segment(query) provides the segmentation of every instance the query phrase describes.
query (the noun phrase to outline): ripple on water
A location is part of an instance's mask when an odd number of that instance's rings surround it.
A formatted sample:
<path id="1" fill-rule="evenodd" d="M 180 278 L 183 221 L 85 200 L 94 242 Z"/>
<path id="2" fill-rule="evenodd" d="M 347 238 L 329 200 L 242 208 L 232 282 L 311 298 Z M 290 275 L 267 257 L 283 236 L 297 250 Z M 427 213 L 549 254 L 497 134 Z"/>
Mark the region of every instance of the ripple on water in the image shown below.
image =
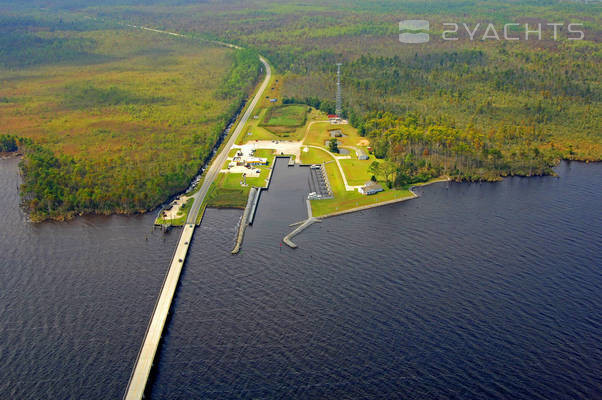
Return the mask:
<path id="1" fill-rule="evenodd" d="M 300 249 L 280 248 L 280 240 L 290 229 L 287 224 L 302 218 L 304 208 L 294 181 L 303 189 L 302 170 L 277 167 L 272 188 L 262 196 L 254 226 L 247 230 L 242 253 L 235 257 L 228 254 L 232 233 L 219 228 L 234 225 L 240 212 L 209 210 L 194 240 L 169 330 L 162 346 L 158 372 L 152 385 L 152 398 L 480 398 L 599 398 L 602 385 L 596 366 L 602 361 L 601 332 L 601 211 L 599 207 L 602 167 L 572 164 L 568 173 L 565 163 L 559 168 L 562 178 L 509 179 L 499 184 L 443 184 L 421 189 L 421 199 L 328 220 L 314 225 L 295 239 Z"/>
<path id="2" fill-rule="evenodd" d="M 584 399 L 601 398 L 602 332 L 602 253 L 601 165 L 563 164 L 557 169 L 561 178 L 508 179 L 498 184 L 443 184 L 417 189 L 424 195 L 420 199 L 327 220 L 296 237 L 297 251 L 280 246 L 281 238 L 292 229 L 287 225 L 304 218 L 307 169 L 287 167 L 279 162 L 270 190 L 262 194 L 255 223 L 247 231 L 241 255 L 231 256 L 240 210 L 209 210 L 194 238 L 161 348 L 151 388 L 151 398 L 189 399 L 194 398 L 443 398 Z M 153 216 L 96 218 L 80 218 L 67 224 L 27 224 L 18 206 L 16 161 L 0 161 L 0 196 L 0 300 L 0 360 L 0 398 L 119 398 L 122 394 L 177 238 L 177 231 L 167 236 L 149 233 Z"/>

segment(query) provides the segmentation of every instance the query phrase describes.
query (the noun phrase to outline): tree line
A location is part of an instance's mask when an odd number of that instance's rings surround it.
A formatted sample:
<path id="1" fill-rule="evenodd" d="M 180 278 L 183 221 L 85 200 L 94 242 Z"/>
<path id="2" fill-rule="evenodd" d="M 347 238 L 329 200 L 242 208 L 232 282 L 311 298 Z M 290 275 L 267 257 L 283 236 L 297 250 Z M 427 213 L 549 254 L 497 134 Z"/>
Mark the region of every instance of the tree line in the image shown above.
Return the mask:
<path id="1" fill-rule="evenodd" d="M 257 55 L 250 51 L 236 51 L 234 65 L 224 78 L 222 88 L 212 95 L 231 99 L 230 106 L 219 115 L 207 134 L 195 136 L 189 145 L 197 147 L 194 157 L 184 157 L 174 160 L 180 154 L 159 154 L 160 159 L 145 169 L 139 167 L 136 157 L 126 157 L 122 154 L 116 154 L 113 159 L 94 160 L 78 155 L 73 156 L 55 153 L 43 145 L 9 135 L 0 135 L 0 148 L 12 152 L 16 145 L 25 153 L 20 165 L 23 176 L 21 191 L 22 202 L 29 212 L 32 220 L 63 219 L 82 214 L 136 213 L 150 210 L 163 202 L 175 193 L 185 190 L 204 162 L 209 160 L 212 150 L 219 140 L 221 134 L 243 104 L 258 78 L 260 69 Z M 93 88 L 84 87 L 84 92 L 97 94 L 100 99 L 110 103 L 122 99 L 122 93 L 114 88 L 102 93 Z"/>
<path id="2" fill-rule="evenodd" d="M 555 149 L 548 135 L 543 134 L 532 126 L 506 125 L 484 132 L 471 126 L 465 129 L 459 129 L 449 125 L 444 121 L 436 121 L 414 113 L 410 113 L 404 116 L 397 116 L 387 112 L 376 112 L 369 114 L 360 129 L 362 135 L 371 139 L 374 154 L 378 160 L 371 165 L 370 170 L 377 178 L 384 179 L 390 187 L 402 187 L 406 185 L 425 181 L 438 176 L 446 175 L 456 180 L 465 181 L 497 180 L 504 176 L 516 175 L 527 176 L 553 174 L 552 168 L 560 157 L 559 151 Z"/>
<path id="3" fill-rule="evenodd" d="M 5 153 L 18 151 L 18 140 L 20 139 L 15 136 L 6 134 L 0 134 L 0 153 L 5 152 Z"/>

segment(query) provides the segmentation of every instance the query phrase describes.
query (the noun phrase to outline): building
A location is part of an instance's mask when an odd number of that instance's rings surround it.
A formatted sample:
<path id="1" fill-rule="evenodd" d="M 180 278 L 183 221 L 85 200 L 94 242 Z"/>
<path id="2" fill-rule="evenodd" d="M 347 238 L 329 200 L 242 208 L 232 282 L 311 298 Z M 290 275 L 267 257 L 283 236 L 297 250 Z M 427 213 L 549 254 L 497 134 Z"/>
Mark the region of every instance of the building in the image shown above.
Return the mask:
<path id="1" fill-rule="evenodd" d="M 267 158 L 255 157 L 249 157 L 245 159 L 246 164 L 251 166 L 262 165 L 267 165 Z"/>
<path id="2" fill-rule="evenodd" d="M 358 148 L 356 151 L 358 158 L 358 160 L 369 160 L 369 156 L 361 149 Z"/>
<path id="3" fill-rule="evenodd" d="M 384 190 L 381 185 L 375 182 L 371 181 L 369 181 L 363 186 L 358 189 L 359 193 L 366 195 L 373 195 Z"/>
<path id="4" fill-rule="evenodd" d="M 328 114 L 328 118 L 331 124 L 338 124 L 342 122 L 342 120 L 340 116 L 334 114 L 330 114 L 329 116 Z"/>

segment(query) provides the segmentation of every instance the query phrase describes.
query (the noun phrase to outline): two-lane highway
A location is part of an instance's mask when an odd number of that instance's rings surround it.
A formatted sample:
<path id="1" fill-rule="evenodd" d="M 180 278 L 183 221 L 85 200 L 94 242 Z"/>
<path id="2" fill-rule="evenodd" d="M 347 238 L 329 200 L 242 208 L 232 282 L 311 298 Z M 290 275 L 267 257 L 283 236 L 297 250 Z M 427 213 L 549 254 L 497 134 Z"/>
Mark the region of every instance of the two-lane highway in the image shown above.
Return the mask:
<path id="1" fill-rule="evenodd" d="M 194 202 L 189 214 L 187 222 L 183 229 L 168 272 L 164 281 L 149 324 L 124 396 L 125 400 L 138 400 L 142 399 L 147 382 L 160 341 L 164 327 L 179 280 L 180 275 L 193 235 L 198 214 L 202 204 L 211 186 L 218 174 L 238 136 L 239 136 L 257 104 L 263 96 L 271 78 L 271 67 L 265 58 L 259 57 L 266 70 L 265 79 L 228 140 L 222 150 L 215 158 L 206 172 L 205 178 L 199 190 L 193 195 Z M 175 36 L 184 36 L 180 34 L 140 27 L 145 30 Z M 218 44 L 236 48 L 237 46 L 216 42 Z"/>
<path id="2" fill-rule="evenodd" d="M 257 104 L 261 99 L 265 90 L 269 84 L 271 77 L 271 68 L 268 62 L 261 56 L 260 60 L 263 64 L 266 70 L 266 76 L 260 88 L 250 104 L 246 109 L 240 121 L 231 135 L 223 149 L 217 156 L 207 171 L 205 178 L 198 192 L 194 194 L 194 202 L 187 219 L 187 224 L 195 224 L 197 219 L 198 214 L 203 201 L 207 194 L 211 185 L 214 181 L 227 158 L 229 153 L 237 138 L 239 136 Z"/>

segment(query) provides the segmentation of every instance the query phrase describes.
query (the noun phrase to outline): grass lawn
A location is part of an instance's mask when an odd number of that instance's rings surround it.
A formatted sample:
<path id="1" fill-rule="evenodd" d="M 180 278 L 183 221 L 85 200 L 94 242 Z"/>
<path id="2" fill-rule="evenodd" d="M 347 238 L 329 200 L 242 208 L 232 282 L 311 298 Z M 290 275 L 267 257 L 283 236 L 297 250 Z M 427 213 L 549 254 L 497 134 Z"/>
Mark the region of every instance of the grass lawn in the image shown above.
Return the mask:
<path id="1" fill-rule="evenodd" d="M 275 126 L 294 127 L 302 126 L 305 124 L 308 107 L 307 105 L 282 105 L 269 108 L 262 118 L 262 125 L 271 127 Z"/>
<path id="2" fill-rule="evenodd" d="M 395 189 L 386 189 L 382 192 L 377 194 L 368 196 L 363 195 L 356 191 L 346 191 L 338 168 L 335 163 L 328 163 L 326 168 L 333 192 L 335 198 L 326 200 L 312 200 L 311 203 L 313 216 L 317 217 L 332 213 L 346 210 L 366 205 L 392 200 L 399 198 L 412 197 L 411 191 L 405 189 L 401 190 Z"/>
<path id="3" fill-rule="evenodd" d="M 346 136 L 337 138 L 341 143 L 341 146 L 349 146 L 360 147 L 365 146 L 366 143 L 361 143 L 362 141 L 366 141 L 367 139 L 360 136 L 355 128 L 348 124 L 342 125 L 333 125 L 328 122 L 316 122 L 310 126 L 308 134 L 304 142 L 306 144 L 320 146 L 324 146 L 324 142 L 331 139 L 330 132 L 332 130 L 339 130 Z"/>
<path id="4" fill-rule="evenodd" d="M 241 174 L 220 173 L 218 177 L 214 183 L 214 187 L 207 196 L 207 207 L 224 208 L 244 208 L 246 205 L 250 188 L 249 186 L 243 187 L 239 184 L 242 178 Z"/>
<path id="5" fill-rule="evenodd" d="M 316 148 L 308 147 L 308 151 L 306 153 L 303 148 L 301 151 L 301 162 L 305 164 L 319 164 L 323 162 L 334 161 L 334 159 L 325 151 Z"/>
<path id="6" fill-rule="evenodd" d="M 374 161 L 373 159 L 367 160 L 359 160 L 357 158 L 353 159 L 347 159 L 339 160 L 344 171 L 349 185 L 354 186 L 358 185 L 362 185 L 371 179 L 371 175 L 368 171 L 370 164 Z"/>

